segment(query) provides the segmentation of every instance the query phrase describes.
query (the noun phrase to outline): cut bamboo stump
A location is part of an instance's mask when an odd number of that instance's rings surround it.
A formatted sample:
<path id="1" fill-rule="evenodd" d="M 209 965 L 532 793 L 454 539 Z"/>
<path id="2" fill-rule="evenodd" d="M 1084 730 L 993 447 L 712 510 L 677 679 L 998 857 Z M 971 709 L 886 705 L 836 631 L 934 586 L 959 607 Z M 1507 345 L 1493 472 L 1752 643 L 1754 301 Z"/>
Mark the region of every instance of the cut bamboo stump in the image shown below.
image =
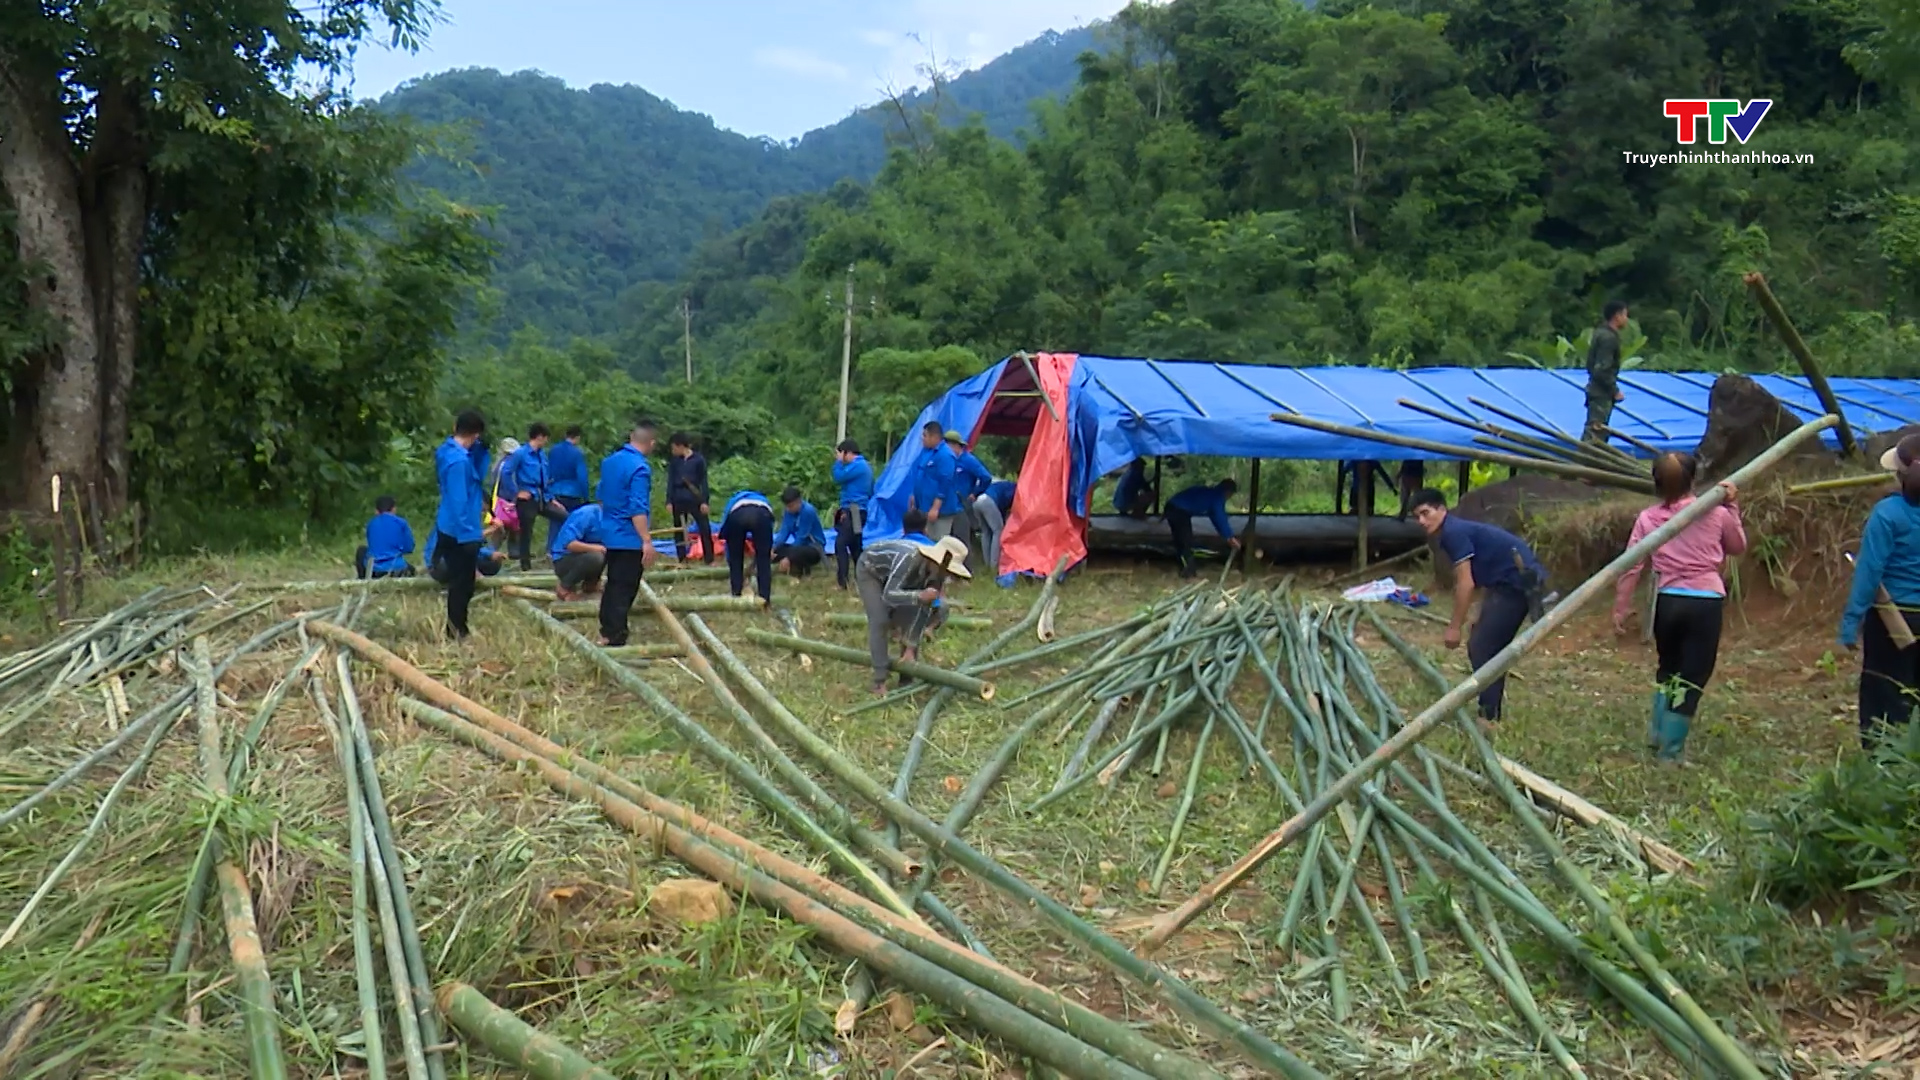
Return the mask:
<path id="1" fill-rule="evenodd" d="M 512 1013 L 500 1007 L 469 985 L 457 981 L 440 986 L 436 996 L 438 1007 L 449 1023 L 494 1056 L 511 1063 L 536 1080 L 614 1080 L 613 1074 L 599 1067 L 574 1050 L 522 1021 Z"/>
<path id="2" fill-rule="evenodd" d="M 751 628 L 745 631 L 746 637 L 756 643 L 865 666 L 871 663 L 871 657 L 863 650 Z M 930 683 L 977 695 L 983 701 L 992 701 L 996 693 L 993 684 L 984 680 L 920 662 L 894 659 L 890 663 L 890 669 Z"/>

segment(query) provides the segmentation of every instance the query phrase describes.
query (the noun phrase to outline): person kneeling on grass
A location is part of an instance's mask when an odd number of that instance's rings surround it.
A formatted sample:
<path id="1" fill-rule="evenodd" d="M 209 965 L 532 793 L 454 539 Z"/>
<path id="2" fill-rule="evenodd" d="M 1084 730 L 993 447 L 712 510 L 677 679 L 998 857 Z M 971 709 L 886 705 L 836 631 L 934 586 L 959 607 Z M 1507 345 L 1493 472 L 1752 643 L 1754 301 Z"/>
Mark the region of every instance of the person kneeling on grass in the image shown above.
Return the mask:
<path id="1" fill-rule="evenodd" d="M 884 695 L 890 666 L 890 638 L 897 636 L 903 640 L 901 660 L 917 661 L 921 639 L 938 610 L 946 583 L 953 578 L 968 580 L 971 576 L 965 565 L 968 553 L 964 542 L 949 536 L 932 545 L 906 536 L 867 546 L 858 564 L 857 582 L 868 627 L 868 642 L 873 674 L 872 694 Z M 914 522 L 902 522 L 911 533 Z"/>
<path id="2" fill-rule="evenodd" d="M 795 486 L 789 486 L 781 493 L 784 512 L 780 525 L 774 537 L 772 555 L 778 569 L 791 573 L 794 577 L 806 577 L 823 560 L 825 552 L 824 530 L 817 510 Z"/>
<path id="3" fill-rule="evenodd" d="M 586 504 L 574 509 L 550 543 L 549 554 L 555 569 L 557 598 L 563 601 L 576 600 L 598 592 L 606 560 L 603 509 L 597 504 Z"/>
<path id="4" fill-rule="evenodd" d="M 416 570 L 405 556 L 415 551 L 415 536 L 409 523 L 397 513 L 395 497 L 383 494 L 375 500 L 375 513 L 366 526 L 366 543 L 357 549 L 355 559 L 357 577 L 362 580 L 395 577 L 414 577 Z"/>
<path id="5" fill-rule="evenodd" d="M 1467 642 L 1469 660 L 1476 671 L 1512 642 L 1525 620 L 1540 617 L 1546 574 L 1529 546 L 1521 539 L 1494 526 L 1449 514 L 1442 493 L 1429 487 L 1415 494 L 1411 504 L 1415 520 L 1453 562 L 1455 605 L 1443 639 L 1449 650 L 1461 646 L 1463 624 L 1478 589 L 1482 606 Z M 1482 730 L 1490 732 L 1492 723 L 1500 720 L 1506 679 L 1503 675 L 1482 690 L 1478 699 Z"/>

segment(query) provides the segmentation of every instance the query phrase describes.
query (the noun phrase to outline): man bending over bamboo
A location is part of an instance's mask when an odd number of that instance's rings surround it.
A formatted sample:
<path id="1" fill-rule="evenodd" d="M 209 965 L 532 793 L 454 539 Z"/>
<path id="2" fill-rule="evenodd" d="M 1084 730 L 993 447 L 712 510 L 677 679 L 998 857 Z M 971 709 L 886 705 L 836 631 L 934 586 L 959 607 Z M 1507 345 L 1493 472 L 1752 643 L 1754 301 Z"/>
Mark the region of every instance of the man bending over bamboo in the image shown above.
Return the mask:
<path id="1" fill-rule="evenodd" d="M 950 578 L 971 579 L 965 564 L 968 554 L 965 543 L 951 536 L 930 544 L 920 532 L 926 526 L 925 515 L 910 509 L 902 522 L 907 536 L 866 546 L 857 565 L 856 582 L 868 624 L 868 641 L 873 673 L 872 693 L 883 696 L 890 667 L 889 650 L 890 638 L 897 636 L 903 640 L 902 660 L 917 660 L 920 641 L 936 613 L 946 583 Z"/>
<path id="2" fill-rule="evenodd" d="M 1443 494 L 1429 487 L 1415 494 L 1410 505 L 1415 519 L 1452 562 L 1455 595 L 1452 615 L 1443 640 L 1449 650 L 1461 645 L 1462 627 L 1477 590 L 1481 598 L 1480 612 L 1466 643 L 1470 662 L 1477 671 L 1511 642 L 1527 618 L 1539 619 L 1545 602 L 1545 573 L 1532 549 L 1521 539 L 1494 526 L 1449 514 Z M 1478 700 L 1482 729 L 1488 731 L 1501 718 L 1505 684 L 1504 675 L 1483 689 Z"/>

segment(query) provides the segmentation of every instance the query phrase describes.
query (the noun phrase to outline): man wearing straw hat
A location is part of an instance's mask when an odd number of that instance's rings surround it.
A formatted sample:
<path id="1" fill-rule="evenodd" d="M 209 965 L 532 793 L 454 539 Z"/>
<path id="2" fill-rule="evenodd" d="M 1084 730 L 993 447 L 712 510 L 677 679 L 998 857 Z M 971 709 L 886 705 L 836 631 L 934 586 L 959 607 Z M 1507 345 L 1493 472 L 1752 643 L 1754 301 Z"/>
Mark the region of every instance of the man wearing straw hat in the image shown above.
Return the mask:
<path id="1" fill-rule="evenodd" d="M 965 564 L 969 552 L 964 542 L 949 535 L 932 544 L 908 537 L 871 544 L 861 555 L 855 578 L 868 624 L 868 643 L 873 672 L 872 692 L 877 696 L 884 694 L 890 665 L 889 638 L 897 633 L 903 640 L 902 660 L 917 660 L 919 643 L 934 614 L 945 584 L 950 578 L 971 579 Z"/>

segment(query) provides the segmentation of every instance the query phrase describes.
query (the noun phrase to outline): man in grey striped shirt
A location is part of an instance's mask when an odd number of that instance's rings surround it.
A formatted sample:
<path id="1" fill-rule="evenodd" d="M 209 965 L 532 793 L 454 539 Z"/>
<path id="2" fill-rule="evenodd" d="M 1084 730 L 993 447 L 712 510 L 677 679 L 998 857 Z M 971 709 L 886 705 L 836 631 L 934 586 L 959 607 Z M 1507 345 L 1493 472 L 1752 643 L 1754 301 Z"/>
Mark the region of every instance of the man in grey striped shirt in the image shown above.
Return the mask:
<path id="1" fill-rule="evenodd" d="M 868 643 L 873 672 L 872 693 L 883 696 L 890 667 L 889 638 L 897 633 L 904 641 L 902 660 L 917 660 L 919 645 L 949 578 L 971 579 L 965 563 L 969 553 L 964 541 L 948 536 L 936 544 L 927 544 L 910 522 L 906 522 L 909 536 L 875 543 L 864 548 L 857 565 L 856 582 L 868 623 Z M 908 516 L 924 518 L 914 510 Z"/>

